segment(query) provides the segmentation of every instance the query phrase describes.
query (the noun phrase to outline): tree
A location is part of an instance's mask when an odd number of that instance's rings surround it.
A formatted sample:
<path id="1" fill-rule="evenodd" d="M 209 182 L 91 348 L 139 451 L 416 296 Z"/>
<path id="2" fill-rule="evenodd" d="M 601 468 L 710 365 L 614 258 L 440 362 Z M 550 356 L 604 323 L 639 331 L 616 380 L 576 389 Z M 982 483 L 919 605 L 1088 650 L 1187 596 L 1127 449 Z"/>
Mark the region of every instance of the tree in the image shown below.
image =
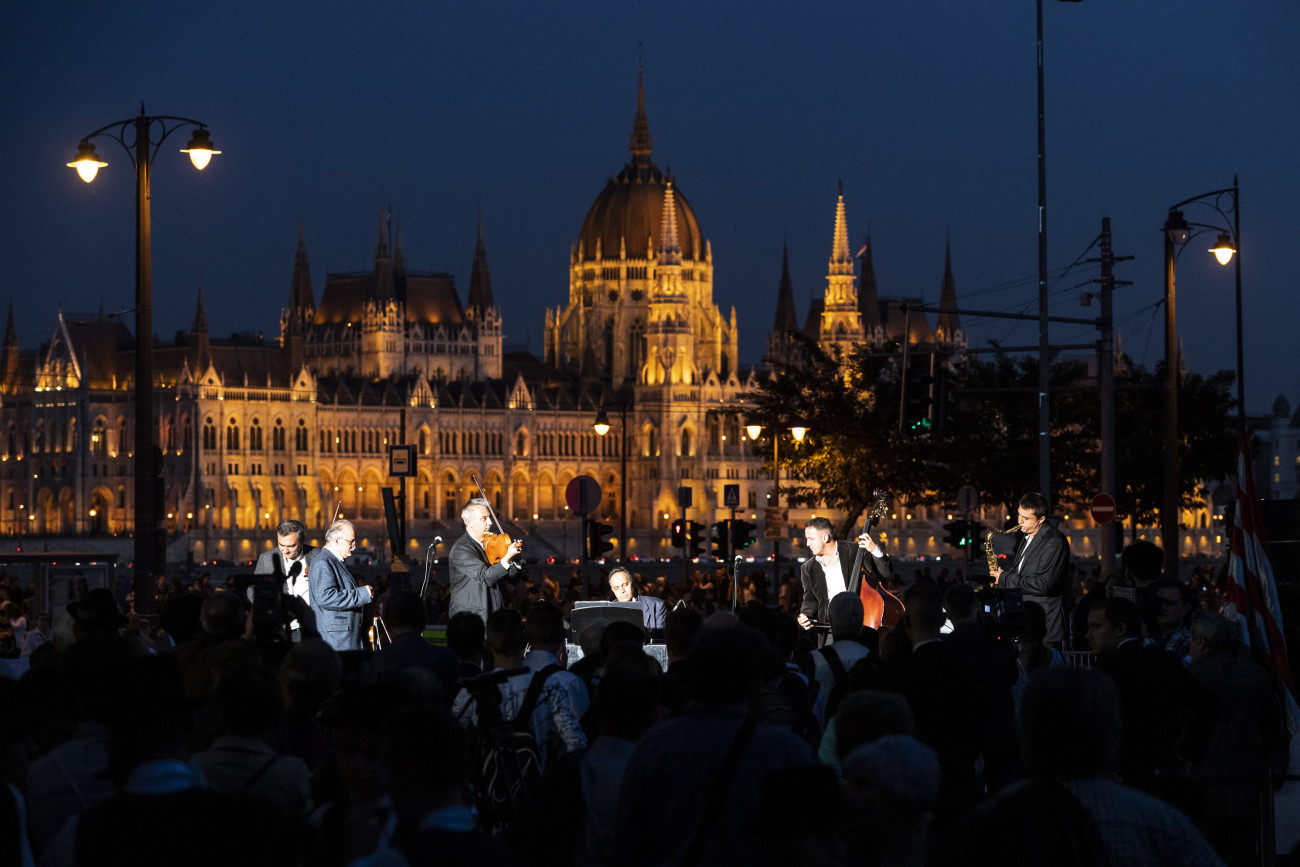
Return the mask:
<path id="1" fill-rule="evenodd" d="M 810 428 L 803 444 L 781 446 L 781 470 L 788 477 L 813 484 L 782 488 L 787 503 L 829 507 L 846 513 L 836 534 L 846 536 L 881 487 L 912 504 L 952 503 L 962 484 L 975 485 L 984 501 L 1010 507 L 1024 493 L 1038 489 L 1037 359 L 997 354 L 987 360 L 941 354 L 937 364 L 953 395 L 944 427 L 921 435 L 899 430 L 901 352 L 897 344 L 875 349 L 861 347 L 844 357 L 828 353 L 804 335 L 796 334 L 803 358 L 797 363 L 771 361 L 772 376 L 744 397 L 746 417 L 771 429 L 800 424 Z M 1128 362 L 1116 376 L 1118 506 L 1120 513 L 1150 523 L 1163 485 L 1160 455 L 1164 404 L 1160 366 L 1151 373 Z M 1052 407 L 1052 492 L 1055 503 L 1084 503 L 1099 490 L 1100 410 L 1097 388 L 1083 361 L 1056 358 L 1051 365 Z M 1232 373 L 1225 371 L 1206 377 L 1190 374 L 1183 379 L 1180 401 L 1181 492 L 1186 507 L 1202 503 L 1198 481 L 1221 478 L 1233 470 Z M 758 445 L 772 455 L 766 439 Z M 909 347 L 909 355 L 929 354 Z"/>

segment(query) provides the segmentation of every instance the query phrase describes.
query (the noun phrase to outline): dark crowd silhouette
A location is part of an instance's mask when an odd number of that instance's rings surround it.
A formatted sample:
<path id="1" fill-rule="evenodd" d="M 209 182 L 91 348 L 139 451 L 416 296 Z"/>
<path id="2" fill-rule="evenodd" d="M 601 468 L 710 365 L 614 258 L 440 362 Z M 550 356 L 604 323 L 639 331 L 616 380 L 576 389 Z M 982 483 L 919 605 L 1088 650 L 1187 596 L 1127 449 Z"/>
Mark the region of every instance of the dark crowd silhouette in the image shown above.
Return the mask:
<path id="1" fill-rule="evenodd" d="M 762 576 L 742 577 L 733 611 L 729 576 L 704 574 L 673 586 L 634 574 L 638 594 L 657 595 L 669 604 L 661 636 L 624 620 L 595 620 L 574 637 L 567 620 L 583 584 L 526 577 L 506 591 L 506 609 L 445 617 L 445 600 L 398 589 L 381 593 L 379 650 L 338 653 L 305 628 L 300 641 L 258 625 L 247 593 L 201 583 L 161 582 L 157 618 L 132 614 L 107 590 L 81 590 L 52 618 L 28 618 L 30 589 L 9 580 L 1 603 L 29 668 L 18 680 L 0 678 L 0 864 L 39 865 L 631 865 L 1241 865 L 1261 863 L 1261 811 L 1287 767 L 1287 744 L 1274 685 L 1238 644 L 1232 613 L 1199 589 L 1151 574 L 1139 551 L 1126 553 L 1124 575 L 1105 581 L 1074 580 L 1065 650 L 1044 646 L 1044 614 L 1031 603 L 1013 619 L 999 619 L 988 588 L 948 574 L 891 579 L 907 611 L 888 632 L 866 628 L 858 597 L 842 593 L 829 602 L 828 641 L 798 627 L 799 581 L 786 578 L 769 594 Z M 424 640 L 423 626 L 443 620 L 445 647 Z"/>

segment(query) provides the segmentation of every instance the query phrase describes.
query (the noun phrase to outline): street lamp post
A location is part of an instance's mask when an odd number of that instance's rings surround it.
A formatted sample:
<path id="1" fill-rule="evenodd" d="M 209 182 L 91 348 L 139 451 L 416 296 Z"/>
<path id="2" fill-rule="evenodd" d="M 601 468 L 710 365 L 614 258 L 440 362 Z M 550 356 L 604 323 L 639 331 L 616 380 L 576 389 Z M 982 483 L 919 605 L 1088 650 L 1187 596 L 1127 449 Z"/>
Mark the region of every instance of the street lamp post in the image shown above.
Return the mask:
<path id="1" fill-rule="evenodd" d="M 1233 187 L 1216 190 L 1186 199 L 1170 207 L 1163 229 L 1166 314 L 1165 352 L 1167 401 L 1165 439 L 1164 493 L 1162 502 L 1161 531 L 1166 577 L 1178 578 L 1180 492 L 1179 485 L 1178 369 L 1176 319 L 1176 261 L 1182 247 L 1193 236 L 1205 231 L 1217 233 L 1216 243 L 1210 250 L 1221 265 L 1227 265 L 1235 256 L 1236 362 L 1238 432 L 1243 441 L 1247 434 L 1245 410 L 1239 203 L 1239 190 L 1235 176 Z M 1186 221 L 1182 209 L 1191 205 L 1211 208 L 1225 223 L 1216 225 Z"/>
<path id="2" fill-rule="evenodd" d="M 779 426 L 772 426 L 771 431 L 773 446 L 773 508 L 780 509 L 780 479 L 779 446 L 781 434 L 783 428 Z M 774 589 L 779 590 L 781 578 L 779 569 L 780 559 L 780 537 L 773 541 Z M 745 428 L 751 442 L 756 442 L 763 431 L 763 426 L 758 424 L 749 424 Z M 789 428 L 796 443 L 802 442 L 809 428 L 801 426 L 793 426 Z M 784 537 L 784 527 L 780 536 Z"/>
<path id="3" fill-rule="evenodd" d="M 177 129 L 195 127 L 188 145 L 180 151 L 188 154 L 196 170 L 205 168 L 213 155 L 221 153 L 213 148 L 205 123 L 182 117 L 145 115 L 142 104 L 140 116 L 103 126 L 81 139 L 75 159 L 69 163 L 88 184 L 106 164 L 98 157 L 92 139 L 105 135 L 123 146 L 134 165 L 136 184 L 136 259 L 135 276 L 136 313 L 134 471 L 134 596 L 138 609 L 147 614 L 152 608 L 154 577 L 165 565 L 165 549 L 159 536 L 160 497 L 156 488 L 160 467 L 154 439 L 152 342 L 150 177 L 152 164 L 163 142 Z"/>
<path id="4" fill-rule="evenodd" d="M 1047 244 L 1047 197 L 1044 62 L 1043 23 L 1043 0 L 1036 0 L 1037 143 L 1038 233 L 1039 345 L 1039 491 L 1051 501 L 1050 396 L 1050 355 Z M 1062 0 L 1062 2 L 1079 2 L 1079 0 Z"/>
<path id="5" fill-rule="evenodd" d="M 620 485 L 621 491 L 619 529 L 619 553 L 621 562 L 626 562 L 628 554 L 627 541 L 627 438 L 626 434 L 627 418 L 630 402 L 624 398 L 608 404 L 620 414 L 619 456 L 620 460 Z M 597 434 L 603 437 L 610 431 L 610 426 L 604 403 L 602 404 L 593 426 Z"/>

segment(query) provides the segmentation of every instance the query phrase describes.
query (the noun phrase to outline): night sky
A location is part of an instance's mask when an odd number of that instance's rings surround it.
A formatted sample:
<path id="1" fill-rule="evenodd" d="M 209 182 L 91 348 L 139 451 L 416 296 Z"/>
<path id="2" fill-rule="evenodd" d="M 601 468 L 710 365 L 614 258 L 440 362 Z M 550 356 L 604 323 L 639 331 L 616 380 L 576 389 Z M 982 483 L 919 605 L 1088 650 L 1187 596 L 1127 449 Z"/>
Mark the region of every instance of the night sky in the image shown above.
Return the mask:
<path id="1" fill-rule="evenodd" d="M 0 273 L 25 349 L 49 340 L 59 302 L 69 317 L 132 307 L 134 189 L 127 155 L 112 140 L 96 140 L 108 168 L 89 186 L 66 166 L 84 134 L 140 111 L 201 119 L 223 153 L 201 174 L 179 152 L 189 132 L 168 139 L 154 167 L 154 328 L 165 339 L 190 324 L 202 288 L 213 335 L 262 330 L 271 339 L 287 298 L 300 219 L 304 224 L 317 301 L 327 273 L 369 269 L 382 213 L 400 223 L 408 268 L 452 271 L 464 299 L 480 211 L 508 348 L 525 344 L 541 355 L 544 310 L 567 301 L 567 257 L 590 203 L 627 159 L 640 56 L 656 163 L 672 170 L 714 248 L 716 303 L 739 308 L 741 363 L 758 363 L 774 317 L 783 242 L 788 241 L 800 320 L 824 287 L 837 187 L 842 181 L 854 250 L 870 231 L 881 294 L 937 300 L 949 240 L 960 306 L 984 310 L 1037 312 L 1035 4 L 914 1 L 904 3 L 280 2 L 199 4 L 12 0 L 0 6 L 0 196 Z M 1300 6 L 1290 0 L 1045 0 L 1049 262 L 1054 315 L 1096 316 L 1078 302 L 1098 266 L 1061 273 L 1088 250 L 1105 215 L 1111 217 L 1117 254 L 1136 258 L 1118 266 L 1117 319 L 1125 352 L 1151 367 L 1163 354 L 1161 226 L 1172 203 L 1241 180 L 1248 410 L 1266 412 L 1279 393 L 1300 404 L 1300 376 L 1285 347 L 1295 343 L 1300 304 L 1294 273 L 1300 177 Z M 1210 236 L 1195 237 L 1179 264 L 1178 312 L 1188 365 L 1201 374 L 1234 366 L 1233 272 L 1212 262 Z M 1037 344 L 1036 325 L 964 318 L 971 343 Z M 1058 325 L 1053 342 L 1089 343 L 1096 333 L 1086 326 Z M 1191 209 L 1188 220 L 1216 222 L 1209 209 Z"/>

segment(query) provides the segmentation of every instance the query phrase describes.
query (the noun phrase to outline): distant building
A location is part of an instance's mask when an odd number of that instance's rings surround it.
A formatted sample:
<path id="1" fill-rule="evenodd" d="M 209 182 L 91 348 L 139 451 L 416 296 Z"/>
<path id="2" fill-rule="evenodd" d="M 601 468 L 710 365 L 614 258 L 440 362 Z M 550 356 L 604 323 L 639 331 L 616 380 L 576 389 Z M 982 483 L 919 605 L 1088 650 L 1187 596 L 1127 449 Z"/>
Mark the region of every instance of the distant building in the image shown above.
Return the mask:
<path id="1" fill-rule="evenodd" d="M 594 476 L 602 486 L 601 520 L 619 523 L 622 409 L 626 409 L 628 553 L 665 557 L 680 486 L 692 489 L 691 518 L 707 524 L 731 514 L 722 502 L 724 485 L 740 486 L 740 512 L 760 516 L 771 489 L 769 473 L 743 436 L 743 418 L 710 411 L 729 407 L 766 372 L 740 366 L 735 308 L 723 313 L 713 300 L 713 250 L 681 188 L 654 164 L 643 90 L 639 83 L 629 161 L 594 199 L 570 251 L 568 301 L 546 313 L 544 359 L 502 351 L 502 315 L 494 299 L 481 218 L 464 304 L 451 275 L 409 270 L 399 235 L 381 224 L 370 271 L 327 275 L 317 303 L 301 228 L 278 339 L 248 333 L 217 340 L 210 335 L 202 292 L 189 330 L 155 344 L 155 412 L 162 463 L 162 512 L 168 532 L 185 535 L 195 559 L 248 559 L 263 549 L 279 520 L 296 517 L 318 534 L 337 511 L 358 522 L 376 545 L 382 533 L 388 447 L 403 442 L 416 446 L 418 474 L 408 485 L 407 518 L 414 536 L 458 525 L 460 506 L 477 492 L 470 474 L 477 475 L 500 518 L 516 528 L 539 529 L 550 544 L 568 533 L 565 489 L 576 475 Z M 126 534 L 132 526 L 133 336 L 119 320 L 57 312 L 49 338 L 38 351 L 20 351 L 11 306 L 0 362 L 0 535 Z M 843 350 L 863 340 L 878 345 L 907 333 L 911 342 L 953 348 L 965 342 L 955 313 L 940 314 L 936 328 L 920 312 L 904 317 L 895 299 L 878 298 L 869 240 L 861 252 L 863 276 L 855 282 L 843 195 L 835 208 L 827 283 L 802 329 L 818 342 Z M 789 334 L 798 327 L 787 259 L 778 287 L 776 322 L 767 347 L 774 358 L 796 351 Z M 951 264 L 946 262 L 940 302 L 955 311 Z M 928 529 L 908 553 L 941 553 Z M 603 438 L 592 423 L 603 406 L 614 428 Z M 784 537 L 801 535 L 801 520 L 792 515 Z M 576 556 L 580 534 L 575 522 L 568 556 Z"/>

